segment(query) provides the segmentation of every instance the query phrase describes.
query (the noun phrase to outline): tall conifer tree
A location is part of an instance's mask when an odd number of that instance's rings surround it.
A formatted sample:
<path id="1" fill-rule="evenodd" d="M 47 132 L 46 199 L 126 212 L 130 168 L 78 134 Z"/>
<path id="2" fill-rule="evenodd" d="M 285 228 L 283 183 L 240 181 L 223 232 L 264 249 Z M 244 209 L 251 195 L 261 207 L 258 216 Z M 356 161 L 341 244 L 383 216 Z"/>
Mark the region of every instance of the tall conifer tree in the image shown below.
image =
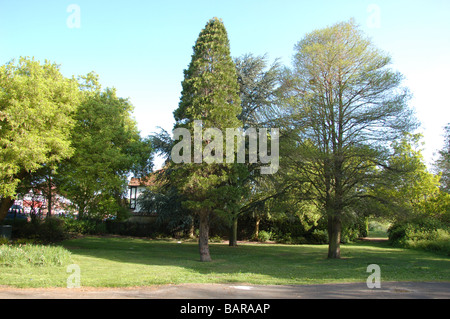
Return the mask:
<path id="1" fill-rule="evenodd" d="M 183 152 L 190 152 L 190 161 L 173 165 L 173 175 L 174 183 L 185 199 L 183 205 L 199 216 L 199 248 L 201 261 L 211 261 L 208 244 L 209 230 L 209 217 L 213 211 L 226 211 L 232 209 L 233 203 L 233 196 L 238 197 L 237 192 L 230 190 L 230 179 L 238 178 L 238 165 L 225 163 L 226 153 L 224 139 L 227 128 L 238 128 L 241 124 L 237 117 L 241 112 L 241 106 L 235 65 L 231 57 L 228 36 L 223 22 L 217 18 L 212 18 L 201 32 L 193 48 L 193 54 L 188 69 L 184 71 L 184 80 L 182 84 L 182 94 L 178 108 L 174 112 L 175 128 L 187 128 L 191 134 L 190 150 L 183 149 Z M 199 150 L 194 148 L 194 130 L 196 123 L 193 121 L 201 121 L 202 125 L 197 127 L 197 137 L 200 131 L 203 137 L 200 150 L 203 161 L 198 159 Z M 213 162 L 206 163 L 204 158 L 209 155 Z M 229 197 L 224 200 L 224 193 Z M 212 132 L 210 128 L 219 129 Z M 219 130 L 223 134 L 216 134 Z"/>

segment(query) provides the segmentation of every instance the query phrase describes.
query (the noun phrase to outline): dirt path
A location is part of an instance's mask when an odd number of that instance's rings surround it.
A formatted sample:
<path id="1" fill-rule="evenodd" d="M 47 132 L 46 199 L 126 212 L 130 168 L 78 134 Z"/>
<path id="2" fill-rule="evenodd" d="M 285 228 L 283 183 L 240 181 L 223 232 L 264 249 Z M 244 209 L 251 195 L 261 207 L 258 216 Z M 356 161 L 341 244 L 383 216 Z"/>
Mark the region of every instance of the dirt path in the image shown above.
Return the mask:
<path id="1" fill-rule="evenodd" d="M 316 285 L 298 285 L 268 286 L 219 284 L 189 284 L 123 288 L 47 288 L 23 289 L 0 287 L 0 299 L 450 299 L 450 282 L 384 282 L 379 289 L 368 289 L 365 283 L 332 284 Z"/>

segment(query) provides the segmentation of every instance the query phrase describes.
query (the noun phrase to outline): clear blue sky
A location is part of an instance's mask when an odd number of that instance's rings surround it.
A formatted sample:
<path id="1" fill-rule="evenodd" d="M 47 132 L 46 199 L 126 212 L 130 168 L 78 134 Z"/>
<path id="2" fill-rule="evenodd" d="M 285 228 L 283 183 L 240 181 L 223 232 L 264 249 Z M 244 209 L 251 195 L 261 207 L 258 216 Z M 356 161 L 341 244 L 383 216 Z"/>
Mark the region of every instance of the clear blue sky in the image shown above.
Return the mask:
<path id="1" fill-rule="evenodd" d="M 425 137 L 425 157 L 428 164 L 432 161 L 433 153 L 443 145 L 443 127 L 450 122 L 450 11 L 450 0 L 415 1 L 353 0 L 322 0 L 316 1 L 284 0 L 191 0 L 148 1 L 58 0 L 7 1 L 0 0 L 0 65 L 20 56 L 32 56 L 41 61 L 46 59 L 59 64 L 64 75 L 68 76 L 85 74 L 91 71 L 97 72 L 104 87 L 116 87 L 120 97 L 129 97 L 135 108 L 134 115 L 143 136 L 156 131 L 158 125 L 171 132 L 173 121 L 172 113 L 179 101 L 183 71 L 188 65 L 197 36 L 208 20 L 215 16 L 223 19 L 229 35 L 232 55 L 236 57 L 246 53 L 261 55 L 267 53 L 270 60 L 280 58 L 283 64 L 290 66 L 294 46 L 307 32 L 353 18 L 380 49 L 389 53 L 393 59 L 393 67 L 403 73 L 406 78 L 405 85 L 409 87 L 414 97 L 411 102 L 422 125 L 421 131 Z M 79 21 L 75 11 L 66 11 L 72 3 L 79 9 Z"/>

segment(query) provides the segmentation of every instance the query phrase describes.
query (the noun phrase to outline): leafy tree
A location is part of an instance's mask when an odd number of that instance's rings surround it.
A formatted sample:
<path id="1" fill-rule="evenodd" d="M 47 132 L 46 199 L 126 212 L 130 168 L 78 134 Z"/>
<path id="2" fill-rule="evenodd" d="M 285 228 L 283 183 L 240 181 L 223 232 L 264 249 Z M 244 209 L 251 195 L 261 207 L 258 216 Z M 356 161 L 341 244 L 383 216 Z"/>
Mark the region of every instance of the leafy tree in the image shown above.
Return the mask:
<path id="1" fill-rule="evenodd" d="M 424 213 L 424 204 L 439 194 L 439 184 L 440 177 L 429 172 L 422 156 L 419 143 L 421 138 L 420 134 L 413 135 L 407 134 L 399 142 L 394 142 L 392 146 L 394 153 L 390 158 L 387 166 L 380 171 L 379 179 L 374 183 L 373 194 L 376 199 L 384 206 L 384 216 L 396 220 L 405 220 Z M 378 207 L 379 212 L 383 212 L 382 208 Z"/>
<path id="2" fill-rule="evenodd" d="M 267 56 L 254 56 L 251 54 L 246 54 L 235 59 L 236 68 L 240 90 L 240 94 L 242 111 L 238 117 L 242 122 L 244 130 L 251 127 L 257 127 L 272 126 L 274 118 L 278 114 L 277 105 L 277 101 L 279 93 L 280 72 L 281 68 L 277 60 L 268 68 Z"/>
<path id="3" fill-rule="evenodd" d="M 450 123 L 445 128 L 445 142 L 443 149 L 439 151 L 439 157 L 435 164 L 436 169 L 441 175 L 441 189 L 446 192 L 450 194 Z"/>
<path id="4" fill-rule="evenodd" d="M 76 80 L 64 78 L 57 65 L 46 60 L 42 65 L 38 60 L 22 57 L 17 62 L 13 61 L 0 67 L 0 216 L 0 220 L 4 219 L 16 193 L 17 187 L 28 175 L 44 166 L 53 168 L 64 159 L 68 158 L 74 153 L 71 144 L 70 133 L 74 125 L 73 115 L 80 101 L 80 94 Z"/>
<path id="5" fill-rule="evenodd" d="M 91 73 L 87 77 L 82 77 L 80 86 L 84 93 L 84 98 L 75 116 L 76 124 L 72 133 L 72 143 L 75 151 L 72 157 L 63 163 L 57 177 L 61 192 L 77 206 L 80 220 L 85 217 L 100 218 L 107 214 L 115 214 L 122 205 L 122 199 L 129 173 L 147 174 L 151 167 L 151 150 L 150 141 L 140 137 L 135 120 L 130 116 L 134 107 L 125 99 L 117 97 L 115 89 L 106 89 L 102 91 L 98 81 L 98 75 Z"/>
<path id="6" fill-rule="evenodd" d="M 384 169 L 380 176 L 380 180 L 373 193 L 379 200 L 378 211 L 384 212 L 387 217 L 393 222 L 388 232 L 391 243 L 405 247 L 411 247 L 429 249 L 435 251 L 449 251 L 448 241 L 450 226 L 450 195 L 440 188 L 440 174 L 436 175 L 429 172 L 424 162 L 419 145 L 420 135 L 407 135 L 403 140 L 393 145 L 396 154 L 390 159 L 390 167 L 395 169 Z"/>
<path id="7" fill-rule="evenodd" d="M 237 77 L 240 89 L 239 94 L 241 101 L 242 112 L 237 116 L 241 122 L 241 126 L 246 130 L 250 128 L 261 128 L 271 126 L 271 121 L 276 114 L 274 111 L 279 81 L 279 64 L 276 62 L 268 68 L 267 60 L 266 56 L 260 56 L 256 57 L 250 54 L 247 54 L 235 59 Z M 230 233 L 229 246 L 237 246 L 237 234 L 238 218 L 242 215 L 249 212 L 255 212 L 257 207 L 261 207 L 266 199 L 271 198 L 278 191 L 273 187 L 267 187 L 273 184 L 273 176 L 259 174 L 262 164 L 259 160 L 255 163 L 248 161 L 236 165 L 238 179 L 229 180 L 228 191 L 233 193 L 240 198 L 234 202 L 234 208 L 230 209 L 223 215 L 230 225 Z M 249 155 L 249 143 L 245 140 L 245 153 Z M 222 195 L 227 196 L 226 191 Z"/>
<path id="8" fill-rule="evenodd" d="M 367 187 L 376 176 L 375 165 L 387 165 L 390 143 L 401 138 L 403 133 L 409 131 L 415 127 L 414 119 L 407 103 L 409 95 L 407 90 L 401 87 L 402 75 L 389 68 L 391 58 L 379 50 L 367 39 L 353 21 L 340 23 L 309 33 L 297 44 L 292 69 L 285 72 L 284 82 L 287 92 L 285 96 L 285 135 L 289 135 L 292 140 L 289 158 L 291 167 L 299 172 L 300 180 L 308 189 L 307 195 L 316 198 L 328 220 L 329 247 L 328 258 L 340 258 L 340 246 L 343 216 L 348 209 L 366 195 Z"/>
<path id="9" fill-rule="evenodd" d="M 217 18 L 212 18 L 200 33 L 193 49 L 192 59 L 187 70 L 185 70 L 182 85 L 182 94 L 178 108 L 174 112 L 175 128 L 186 128 L 191 134 L 188 149 L 183 149 L 184 155 L 191 153 L 188 163 L 175 164 L 172 176 L 174 184 L 184 198 L 183 206 L 199 216 L 199 248 L 201 261 L 211 261 L 208 242 L 209 238 L 209 217 L 215 210 L 228 211 L 235 209 L 234 202 L 240 197 L 229 186 L 229 180 L 238 179 L 236 165 L 223 163 L 226 153 L 216 161 L 198 163 L 198 159 L 194 159 L 197 149 L 191 152 L 194 139 L 195 120 L 202 120 L 203 127 L 196 127 L 202 132 L 203 140 L 201 148 L 202 154 L 213 156 L 221 153 L 222 149 L 216 149 L 215 145 L 225 145 L 223 138 L 225 134 L 221 136 L 214 134 L 207 135 L 209 129 L 214 128 L 224 132 L 226 128 L 237 128 L 241 126 L 237 117 L 241 112 L 238 86 L 235 65 L 230 55 L 229 40 L 224 24 Z M 227 194 L 227 198 L 223 199 L 223 194 Z"/>

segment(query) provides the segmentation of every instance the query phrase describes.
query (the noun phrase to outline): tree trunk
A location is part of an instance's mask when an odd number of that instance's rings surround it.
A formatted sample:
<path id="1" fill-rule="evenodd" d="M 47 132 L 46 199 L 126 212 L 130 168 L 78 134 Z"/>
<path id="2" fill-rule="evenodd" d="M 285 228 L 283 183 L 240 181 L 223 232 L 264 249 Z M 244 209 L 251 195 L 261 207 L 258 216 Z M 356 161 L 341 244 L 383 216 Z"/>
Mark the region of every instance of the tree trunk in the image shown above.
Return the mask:
<path id="1" fill-rule="evenodd" d="M 14 201 L 12 198 L 13 197 L 5 197 L 0 200 L 0 222 L 2 222 L 6 217 L 11 206 L 13 205 Z"/>
<path id="2" fill-rule="evenodd" d="M 256 216 L 255 229 L 254 236 L 254 240 L 258 241 L 259 235 L 259 227 L 261 219 L 259 215 Z"/>
<path id="3" fill-rule="evenodd" d="M 51 218 L 52 212 L 52 188 L 51 175 L 49 175 L 48 182 L 48 188 L 47 201 L 48 205 L 47 214 L 47 218 Z"/>
<path id="4" fill-rule="evenodd" d="M 79 200 L 81 201 L 76 202 L 76 206 L 78 210 L 78 215 L 77 219 L 80 220 L 84 220 L 86 216 L 85 215 L 86 207 L 88 206 L 88 202 L 84 200 Z"/>
<path id="5" fill-rule="evenodd" d="M 199 215 L 199 244 L 200 260 L 203 262 L 210 262 L 211 260 L 209 249 L 208 240 L 209 242 L 209 212 L 201 212 Z"/>
<path id="6" fill-rule="evenodd" d="M 229 246 L 237 246 L 237 234 L 238 218 L 239 217 L 235 216 L 233 218 L 231 227 L 230 232 Z"/>
<path id="7" fill-rule="evenodd" d="M 331 259 L 339 259 L 340 257 L 340 248 L 341 232 L 342 228 L 341 219 L 340 213 L 336 213 L 334 214 L 329 216 L 328 219 L 328 227 L 329 243 L 328 258 Z"/>
<path id="8" fill-rule="evenodd" d="M 1 198 L 0 199 L 0 222 L 2 222 L 6 217 L 8 213 L 8 211 L 14 203 L 14 199 L 10 196 L 5 197 Z M 28 173 L 24 170 L 20 171 L 17 175 L 13 176 L 21 181 L 27 174 Z"/>

